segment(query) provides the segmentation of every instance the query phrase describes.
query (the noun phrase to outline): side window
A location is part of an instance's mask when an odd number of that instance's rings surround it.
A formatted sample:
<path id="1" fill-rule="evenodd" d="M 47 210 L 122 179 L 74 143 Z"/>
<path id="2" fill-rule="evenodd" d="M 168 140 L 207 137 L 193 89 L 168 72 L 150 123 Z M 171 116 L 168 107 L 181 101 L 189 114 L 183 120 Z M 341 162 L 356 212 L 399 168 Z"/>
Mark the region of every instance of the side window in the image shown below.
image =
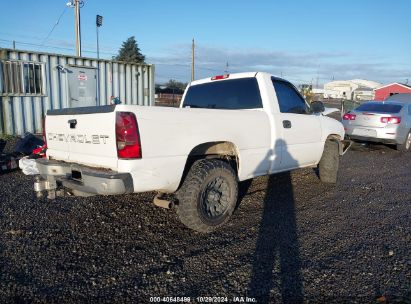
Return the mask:
<path id="1" fill-rule="evenodd" d="M 283 81 L 272 78 L 272 80 L 279 104 L 280 110 L 282 113 L 286 113 L 307 114 L 307 106 L 304 100 L 301 96 L 291 84 Z"/>

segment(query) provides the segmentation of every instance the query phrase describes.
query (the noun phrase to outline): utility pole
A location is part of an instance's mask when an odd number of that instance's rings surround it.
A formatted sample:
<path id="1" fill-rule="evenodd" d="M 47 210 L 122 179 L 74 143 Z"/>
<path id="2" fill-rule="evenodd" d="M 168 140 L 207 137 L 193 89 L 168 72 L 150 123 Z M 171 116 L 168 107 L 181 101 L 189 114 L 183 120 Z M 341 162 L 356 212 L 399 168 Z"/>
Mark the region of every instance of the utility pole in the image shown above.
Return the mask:
<path id="1" fill-rule="evenodd" d="M 225 74 L 229 74 L 229 64 L 227 60 L 226 65 L 226 67 Z"/>
<path id="2" fill-rule="evenodd" d="M 195 46 L 194 37 L 192 40 L 192 64 L 191 77 L 191 81 L 194 81 L 195 77 Z"/>
<path id="3" fill-rule="evenodd" d="M 84 5 L 84 0 L 70 0 L 66 5 L 71 8 L 74 8 L 75 25 L 76 41 L 76 55 L 77 57 L 81 57 L 81 34 L 80 15 L 80 10 Z"/>
<path id="4" fill-rule="evenodd" d="M 76 55 L 77 57 L 81 57 L 81 34 L 80 15 L 80 5 L 83 6 L 84 4 L 85 3 L 81 0 L 71 0 L 74 2 L 75 18 L 75 22 L 76 42 Z"/>

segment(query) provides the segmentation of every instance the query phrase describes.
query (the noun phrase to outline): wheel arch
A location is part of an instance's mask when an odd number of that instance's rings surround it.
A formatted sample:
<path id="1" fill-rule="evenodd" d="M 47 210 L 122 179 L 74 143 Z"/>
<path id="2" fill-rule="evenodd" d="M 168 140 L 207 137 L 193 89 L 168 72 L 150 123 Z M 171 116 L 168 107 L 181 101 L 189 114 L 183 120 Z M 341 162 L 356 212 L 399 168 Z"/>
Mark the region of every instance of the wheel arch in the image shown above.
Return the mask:
<path id="1" fill-rule="evenodd" d="M 233 168 L 237 175 L 240 169 L 240 156 L 238 148 L 235 144 L 229 141 L 214 141 L 212 142 L 205 142 L 193 147 L 188 155 L 180 182 L 178 188 L 180 188 L 189 170 L 195 161 L 202 159 L 219 159 L 226 162 Z"/>
<path id="2" fill-rule="evenodd" d="M 342 135 L 336 134 L 329 134 L 326 138 L 324 143 L 324 147 L 327 141 L 332 141 L 337 143 L 339 147 L 339 153 L 341 157 L 345 152 L 344 151 L 344 146 L 345 146 L 343 141 L 344 139 L 340 136 Z"/>
<path id="3" fill-rule="evenodd" d="M 341 136 L 338 134 L 329 134 L 326 138 L 326 140 L 338 140 L 338 141 L 342 140 Z"/>

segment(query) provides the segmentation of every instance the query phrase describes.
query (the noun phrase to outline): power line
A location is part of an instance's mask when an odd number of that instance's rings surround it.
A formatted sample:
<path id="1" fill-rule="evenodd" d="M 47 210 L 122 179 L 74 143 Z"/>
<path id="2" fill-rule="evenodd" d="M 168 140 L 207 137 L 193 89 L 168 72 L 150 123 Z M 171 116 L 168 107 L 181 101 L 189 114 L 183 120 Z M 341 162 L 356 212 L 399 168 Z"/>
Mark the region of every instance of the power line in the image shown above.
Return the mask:
<path id="1" fill-rule="evenodd" d="M 186 67 L 191 67 L 191 65 L 189 64 L 170 63 L 154 63 L 157 65 L 175 66 Z M 198 62 L 195 68 L 197 69 L 210 71 L 217 72 L 217 73 L 222 71 L 220 70 L 214 69 L 198 66 Z"/>
<path id="2" fill-rule="evenodd" d="M 50 45 L 45 44 L 45 45 L 33 43 L 19 41 L 3 39 L 0 38 L 0 41 L 13 43 L 13 41 L 19 44 L 31 46 L 48 48 L 51 49 L 61 50 L 68 51 L 74 51 L 75 49 L 73 48 L 61 47 Z M 114 56 L 117 54 L 109 52 L 104 52 L 100 51 L 100 53 L 106 54 L 107 55 Z M 97 53 L 96 51 L 88 50 L 84 50 L 85 53 L 93 53 L 93 54 Z"/>
<path id="3" fill-rule="evenodd" d="M 12 43 L 15 42 L 19 44 L 36 47 L 40 47 L 58 50 L 67 51 L 74 51 L 74 48 L 62 47 L 51 45 L 31 43 L 0 38 L 0 41 Z M 170 63 L 152 62 L 157 65 L 173 66 L 189 68 L 192 66 L 190 64 L 176 63 Z M 201 66 L 201 63 L 197 63 L 196 69 L 200 70 L 209 71 L 217 73 L 221 73 L 221 69 L 216 69 L 204 67 Z M 310 81 L 298 77 L 288 76 L 287 75 L 287 79 L 303 83 L 309 83 Z M 112 56 L 118 55 L 115 53 L 100 51 L 101 54 Z M 98 52 L 91 50 L 83 50 L 84 53 L 95 54 Z M 322 80 L 327 78 L 318 78 Z"/>
<path id="4" fill-rule="evenodd" d="M 45 45 L 44 44 L 48 39 L 52 33 L 59 23 L 61 19 L 65 13 L 68 7 L 69 6 L 65 6 L 64 10 L 62 12 L 55 23 L 50 31 L 46 37 L 41 44 L 41 45 Z"/>

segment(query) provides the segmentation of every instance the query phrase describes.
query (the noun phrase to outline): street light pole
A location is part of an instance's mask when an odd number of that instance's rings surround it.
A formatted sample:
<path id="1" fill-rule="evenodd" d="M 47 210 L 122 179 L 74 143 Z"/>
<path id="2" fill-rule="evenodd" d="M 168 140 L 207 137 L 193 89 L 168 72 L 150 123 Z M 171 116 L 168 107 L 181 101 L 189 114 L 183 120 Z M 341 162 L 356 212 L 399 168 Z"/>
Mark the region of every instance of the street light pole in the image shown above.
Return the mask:
<path id="1" fill-rule="evenodd" d="M 96 26 L 97 42 L 97 59 L 101 58 L 99 56 L 99 27 L 103 26 L 102 25 L 103 17 L 100 15 L 96 15 Z"/>
<path id="2" fill-rule="evenodd" d="M 194 81 L 195 79 L 195 46 L 194 37 L 192 40 L 192 66 L 191 77 L 191 81 Z"/>
<path id="3" fill-rule="evenodd" d="M 99 56 L 99 28 L 97 25 L 96 29 L 97 43 L 97 59 L 101 58 Z"/>

